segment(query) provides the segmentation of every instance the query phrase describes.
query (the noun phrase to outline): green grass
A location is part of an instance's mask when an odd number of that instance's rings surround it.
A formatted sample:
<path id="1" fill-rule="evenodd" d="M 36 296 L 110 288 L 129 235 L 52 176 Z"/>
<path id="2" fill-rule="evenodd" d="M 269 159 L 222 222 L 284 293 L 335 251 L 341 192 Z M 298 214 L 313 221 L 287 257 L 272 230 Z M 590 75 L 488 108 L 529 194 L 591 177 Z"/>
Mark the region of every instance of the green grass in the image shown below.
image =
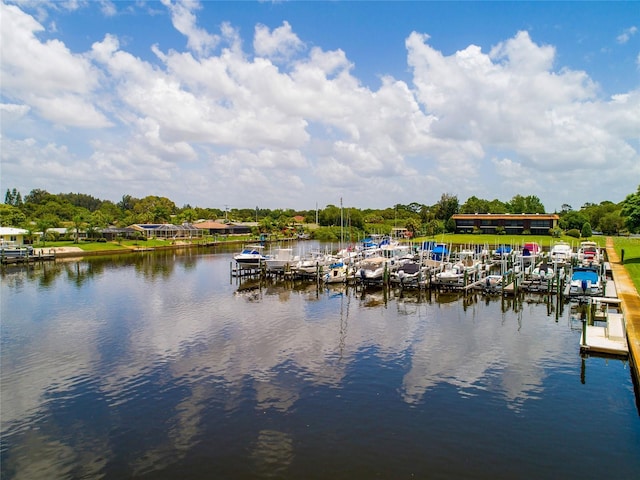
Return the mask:
<path id="1" fill-rule="evenodd" d="M 169 246 L 174 244 L 174 240 L 153 239 L 149 239 L 145 241 L 135 240 L 128 240 L 104 242 L 86 241 L 82 241 L 75 243 L 72 241 L 48 241 L 44 243 L 34 243 L 34 248 L 74 247 L 77 247 L 84 251 L 90 252 L 99 251 L 103 251 L 120 250 L 128 248 L 143 247 L 151 248 L 156 247 Z M 213 241 L 234 243 L 239 242 L 259 242 L 255 237 L 247 236 L 215 236 L 194 240 L 193 243 L 201 243 Z"/>
<path id="2" fill-rule="evenodd" d="M 614 237 L 614 247 L 621 259 L 622 257 L 622 250 L 624 250 L 624 266 L 627 270 L 638 292 L 640 292 L 640 238 Z"/>

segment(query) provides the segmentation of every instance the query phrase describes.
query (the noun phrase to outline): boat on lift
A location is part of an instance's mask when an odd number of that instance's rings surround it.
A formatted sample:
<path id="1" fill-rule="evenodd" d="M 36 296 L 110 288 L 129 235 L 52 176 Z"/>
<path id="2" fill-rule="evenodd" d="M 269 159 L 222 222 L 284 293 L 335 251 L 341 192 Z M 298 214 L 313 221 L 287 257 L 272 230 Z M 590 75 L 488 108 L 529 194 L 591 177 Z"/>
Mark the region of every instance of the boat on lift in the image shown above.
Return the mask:
<path id="1" fill-rule="evenodd" d="M 257 245 L 246 245 L 240 253 L 235 254 L 233 258 L 237 263 L 240 266 L 247 268 L 255 267 L 256 268 L 260 266 L 262 262 L 266 261 L 268 257 L 264 253 L 264 246 L 255 244 Z"/>

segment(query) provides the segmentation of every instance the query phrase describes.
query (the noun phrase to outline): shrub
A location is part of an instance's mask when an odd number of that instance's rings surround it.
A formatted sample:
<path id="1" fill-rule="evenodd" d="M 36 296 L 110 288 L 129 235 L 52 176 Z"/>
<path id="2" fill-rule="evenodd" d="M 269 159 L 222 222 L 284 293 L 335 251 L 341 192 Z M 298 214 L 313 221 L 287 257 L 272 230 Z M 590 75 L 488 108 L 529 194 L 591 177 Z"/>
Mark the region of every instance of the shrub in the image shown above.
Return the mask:
<path id="1" fill-rule="evenodd" d="M 583 226 L 581 232 L 581 236 L 585 238 L 591 237 L 592 235 L 592 230 L 591 226 L 589 222 L 585 222 Z"/>
<path id="2" fill-rule="evenodd" d="M 581 234 L 581 232 L 577 229 L 571 229 L 566 232 L 566 235 L 569 236 L 576 238 L 580 238 Z"/>

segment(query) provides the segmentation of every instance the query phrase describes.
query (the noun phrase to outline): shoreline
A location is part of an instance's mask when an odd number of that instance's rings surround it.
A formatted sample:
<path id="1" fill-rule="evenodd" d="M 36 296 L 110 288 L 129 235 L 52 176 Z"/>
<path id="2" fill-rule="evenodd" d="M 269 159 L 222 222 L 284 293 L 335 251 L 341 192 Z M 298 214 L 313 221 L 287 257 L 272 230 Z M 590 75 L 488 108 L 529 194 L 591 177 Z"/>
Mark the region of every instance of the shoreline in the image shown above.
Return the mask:
<path id="1" fill-rule="evenodd" d="M 246 243 L 246 241 L 226 241 L 224 242 L 210 242 L 205 244 L 199 243 L 177 243 L 169 245 L 152 246 L 148 247 L 143 245 L 131 246 L 122 246 L 121 248 L 113 249 L 85 250 L 77 246 L 63 246 L 45 247 L 34 248 L 34 257 L 52 255 L 56 258 L 79 258 L 89 256 L 114 255 L 156 251 L 157 250 L 172 250 L 184 248 L 211 247 L 217 247 L 223 245 L 237 245 Z"/>

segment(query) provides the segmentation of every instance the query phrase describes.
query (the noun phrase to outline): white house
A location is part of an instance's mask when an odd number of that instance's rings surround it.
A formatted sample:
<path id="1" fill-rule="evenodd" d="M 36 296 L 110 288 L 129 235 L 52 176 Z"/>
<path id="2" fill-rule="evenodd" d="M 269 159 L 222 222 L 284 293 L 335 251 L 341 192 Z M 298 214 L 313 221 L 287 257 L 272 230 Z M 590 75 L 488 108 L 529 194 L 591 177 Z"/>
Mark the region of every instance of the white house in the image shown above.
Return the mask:
<path id="1" fill-rule="evenodd" d="M 24 238 L 28 233 L 28 231 L 24 229 L 9 227 L 0 227 L 0 243 L 6 245 L 24 245 Z"/>

